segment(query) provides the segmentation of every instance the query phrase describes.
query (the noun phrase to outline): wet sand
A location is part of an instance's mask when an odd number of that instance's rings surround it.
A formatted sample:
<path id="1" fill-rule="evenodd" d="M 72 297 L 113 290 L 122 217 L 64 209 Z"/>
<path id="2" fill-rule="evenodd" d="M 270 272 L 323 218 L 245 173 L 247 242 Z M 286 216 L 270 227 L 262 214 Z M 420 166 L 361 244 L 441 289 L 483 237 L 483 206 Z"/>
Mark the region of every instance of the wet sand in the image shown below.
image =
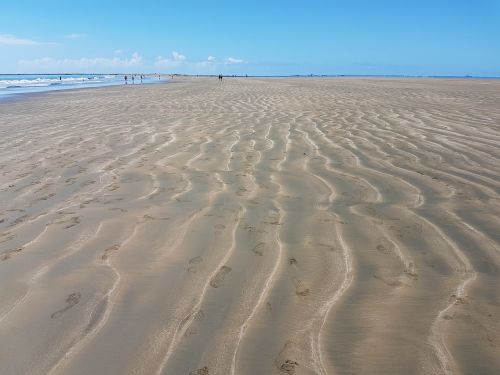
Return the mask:
<path id="1" fill-rule="evenodd" d="M 52 93 L 0 105 L 0 374 L 498 374 L 500 361 L 500 80 L 386 79 L 351 78 L 249 79 L 183 78 L 171 84 L 108 88 Z"/>

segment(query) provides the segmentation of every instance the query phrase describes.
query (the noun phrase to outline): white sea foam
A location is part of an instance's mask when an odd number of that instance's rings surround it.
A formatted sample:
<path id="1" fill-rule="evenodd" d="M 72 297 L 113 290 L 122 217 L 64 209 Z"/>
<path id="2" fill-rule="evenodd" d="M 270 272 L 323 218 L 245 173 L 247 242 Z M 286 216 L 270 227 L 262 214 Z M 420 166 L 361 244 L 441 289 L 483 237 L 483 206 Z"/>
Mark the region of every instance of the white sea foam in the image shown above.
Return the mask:
<path id="1" fill-rule="evenodd" d="M 47 75 L 28 75 L 21 74 L 17 75 L 0 75 L 0 97 L 4 94 L 36 92 L 58 90 L 68 88 L 96 87 L 101 86 L 121 84 L 125 83 L 124 76 L 112 74 L 94 75 L 90 74 L 72 75 L 59 75 L 55 74 Z M 145 77 L 141 81 L 138 74 L 134 83 L 142 83 L 159 82 L 151 77 Z M 130 79 L 129 83 L 132 83 Z"/>
<path id="2" fill-rule="evenodd" d="M 63 77 L 59 78 L 59 76 L 47 77 L 42 76 L 40 77 L 28 78 L 12 79 L 12 75 L 5 79 L 0 76 L 0 89 L 4 89 L 24 87 L 44 87 L 54 85 L 66 85 L 88 83 L 94 83 L 108 81 L 117 79 L 117 76 L 106 75 L 108 76 L 79 76 Z"/>

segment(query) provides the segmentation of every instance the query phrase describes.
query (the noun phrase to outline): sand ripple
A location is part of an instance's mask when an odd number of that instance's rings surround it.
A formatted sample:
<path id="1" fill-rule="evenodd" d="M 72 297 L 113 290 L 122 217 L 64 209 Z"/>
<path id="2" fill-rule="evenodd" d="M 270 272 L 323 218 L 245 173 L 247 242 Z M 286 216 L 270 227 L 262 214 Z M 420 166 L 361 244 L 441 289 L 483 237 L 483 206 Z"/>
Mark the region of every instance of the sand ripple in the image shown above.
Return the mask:
<path id="1" fill-rule="evenodd" d="M 500 299 L 497 291 L 500 280 L 500 82 L 485 80 L 391 79 L 226 79 L 221 86 L 215 79 L 183 79 L 175 84 L 108 88 L 56 93 L 0 105 L 0 373 L 11 374 L 495 374 L 500 366 Z"/>

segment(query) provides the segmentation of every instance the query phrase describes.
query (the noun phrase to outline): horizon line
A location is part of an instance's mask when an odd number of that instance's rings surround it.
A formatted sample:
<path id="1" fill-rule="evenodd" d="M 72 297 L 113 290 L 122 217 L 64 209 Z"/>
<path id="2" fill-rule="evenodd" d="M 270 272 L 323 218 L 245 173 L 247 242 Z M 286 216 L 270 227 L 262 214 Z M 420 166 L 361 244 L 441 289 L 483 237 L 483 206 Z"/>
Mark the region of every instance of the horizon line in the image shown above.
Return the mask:
<path id="1" fill-rule="evenodd" d="M 254 74 L 221 74 L 225 77 L 234 77 L 267 78 L 280 77 L 284 78 L 289 77 L 384 77 L 407 78 L 462 78 L 491 79 L 496 79 L 500 78 L 500 75 L 483 76 L 479 75 L 436 75 L 402 74 L 287 74 L 283 75 L 277 74 L 264 75 Z M 79 75 L 159 75 L 163 75 L 193 77 L 215 77 L 220 74 L 194 74 L 172 73 L 163 73 L 159 72 L 145 73 L 144 72 L 140 73 L 118 72 L 113 73 L 91 72 L 89 73 L 75 72 L 69 73 L 0 73 L 0 76 L 5 75 L 21 75 L 52 75 L 56 76 Z"/>

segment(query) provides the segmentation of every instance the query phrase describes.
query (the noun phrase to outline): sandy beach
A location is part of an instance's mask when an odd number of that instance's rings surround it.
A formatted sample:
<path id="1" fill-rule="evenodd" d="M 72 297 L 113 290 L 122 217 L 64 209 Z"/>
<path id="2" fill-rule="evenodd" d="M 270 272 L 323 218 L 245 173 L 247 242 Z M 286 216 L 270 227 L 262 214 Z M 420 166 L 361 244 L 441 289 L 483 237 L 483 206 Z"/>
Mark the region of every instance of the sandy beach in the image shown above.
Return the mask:
<path id="1" fill-rule="evenodd" d="M 197 375 L 230 374 L 499 374 L 500 363 L 500 80 L 466 79 L 342 78 L 224 78 L 222 84 L 215 78 L 182 78 L 167 84 L 111 87 L 48 93 L 0 103 L 0 374 L 112 374 Z"/>

